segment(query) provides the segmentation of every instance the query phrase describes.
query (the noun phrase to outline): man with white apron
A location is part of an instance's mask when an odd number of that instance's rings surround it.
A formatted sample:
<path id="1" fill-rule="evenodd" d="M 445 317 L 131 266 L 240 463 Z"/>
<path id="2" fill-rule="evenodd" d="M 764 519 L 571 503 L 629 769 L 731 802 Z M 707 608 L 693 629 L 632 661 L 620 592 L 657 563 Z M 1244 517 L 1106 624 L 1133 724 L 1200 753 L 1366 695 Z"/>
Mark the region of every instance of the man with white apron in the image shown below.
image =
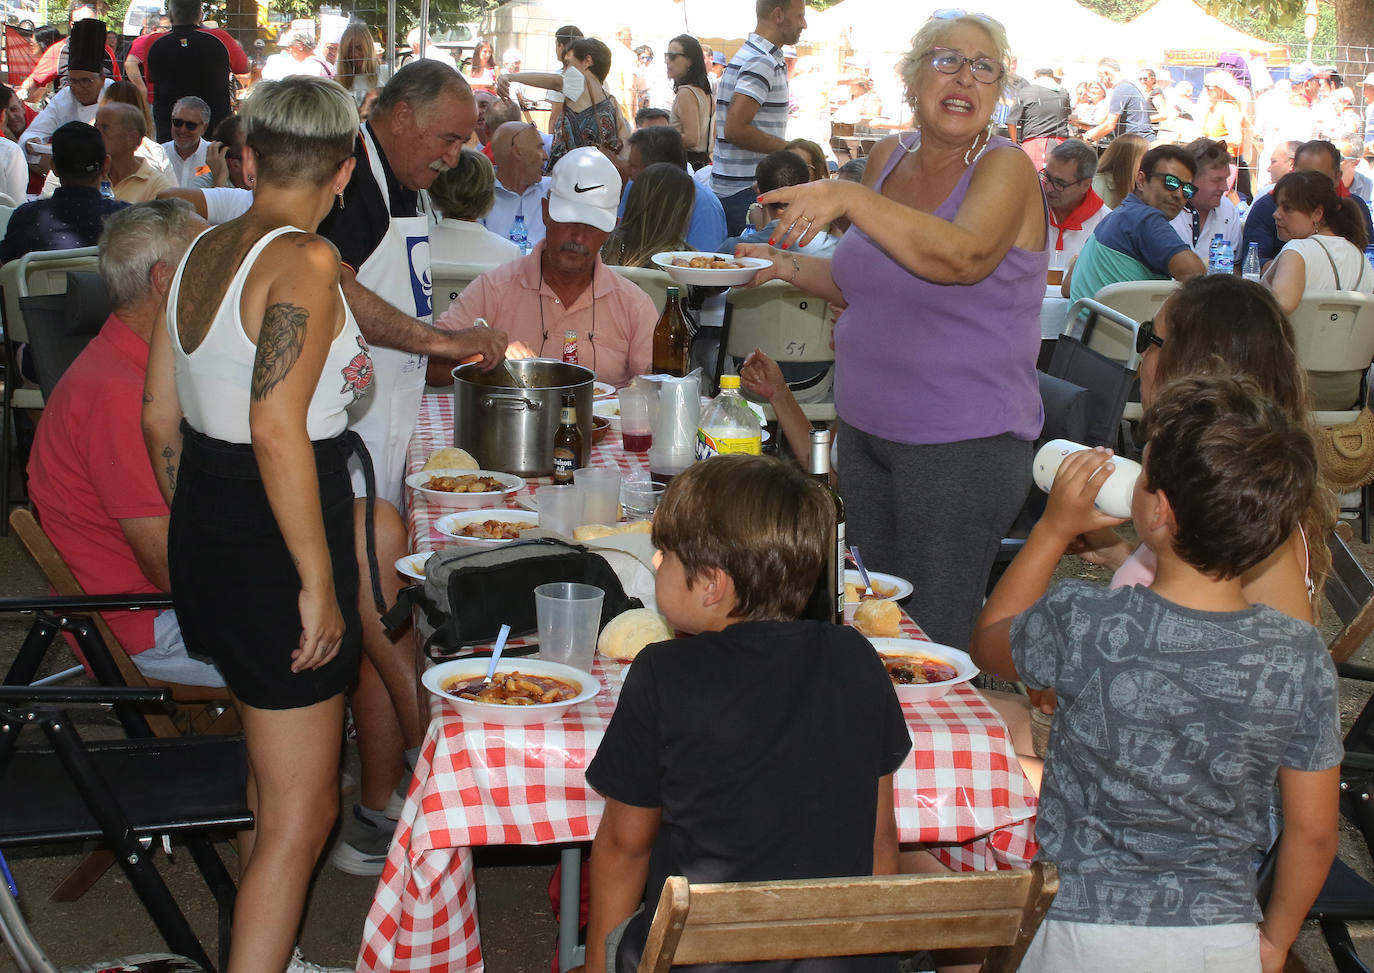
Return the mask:
<path id="1" fill-rule="evenodd" d="M 451 66 L 424 59 L 402 67 L 383 90 L 356 141 L 354 175 L 318 231 L 341 251 L 343 292 L 370 347 L 374 370 L 372 397 L 349 419 L 369 450 L 376 473 L 375 541 L 382 591 L 388 605 L 394 603 L 400 580 L 390 566 L 408 551 L 406 529 L 400 515 L 407 444 L 417 419 L 429 353 L 466 360 L 480 354 L 487 368 L 500 362 L 507 346 L 504 332 L 483 328 L 448 333 L 431 327 L 432 291 L 427 214 L 423 193 L 443 169 L 453 166 L 476 123 L 476 106 L 469 86 Z M 351 874 L 380 874 L 389 845 L 399 802 L 390 800 L 397 785 L 408 780 L 402 750 L 420 747 L 424 726 L 417 695 L 413 643 L 389 639 L 373 606 L 364 538 L 365 486 L 355 461 L 353 471 L 364 656 L 358 687 L 351 700 L 363 761 L 360 801 L 345 818 L 331 862 Z"/>

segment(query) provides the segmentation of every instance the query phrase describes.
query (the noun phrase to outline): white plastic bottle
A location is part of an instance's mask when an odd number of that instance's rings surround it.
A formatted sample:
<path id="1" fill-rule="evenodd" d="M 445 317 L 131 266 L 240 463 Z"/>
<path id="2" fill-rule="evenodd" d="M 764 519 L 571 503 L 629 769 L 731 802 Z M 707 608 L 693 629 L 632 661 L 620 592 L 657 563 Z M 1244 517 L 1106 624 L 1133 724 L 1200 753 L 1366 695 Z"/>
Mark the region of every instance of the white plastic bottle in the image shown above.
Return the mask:
<path id="1" fill-rule="evenodd" d="M 1131 503 L 1135 484 L 1141 472 L 1140 463 L 1114 455 L 1111 460 L 1115 467 L 1099 490 L 1094 506 L 1102 513 L 1112 517 L 1127 518 L 1131 517 Z M 1058 469 L 1064 458 L 1073 453 L 1090 448 L 1067 440 L 1053 440 L 1048 442 L 1036 453 L 1033 463 L 1033 480 L 1043 492 L 1049 493 Z"/>
<path id="2" fill-rule="evenodd" d="M 696 447 L 696 460 L 701 460 L 724 454 L 742 454 L 759 455 L 761 451 L 761 428 L 757 418 L 745 402 L 740 392 L 740 378 L 735 375 L 725 375 L 720 377 L 720 392 L 704 411 L 699 422 Z"/>

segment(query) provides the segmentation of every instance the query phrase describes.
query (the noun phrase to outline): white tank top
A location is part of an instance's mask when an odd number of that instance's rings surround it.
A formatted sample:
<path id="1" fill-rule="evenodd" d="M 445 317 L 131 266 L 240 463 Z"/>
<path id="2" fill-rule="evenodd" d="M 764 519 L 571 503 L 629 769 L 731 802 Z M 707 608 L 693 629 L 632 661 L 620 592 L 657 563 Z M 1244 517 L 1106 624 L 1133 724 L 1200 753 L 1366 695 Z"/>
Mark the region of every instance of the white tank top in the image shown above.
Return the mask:
<path id="1" fill-rule="evenodd" d="M 251 444 L 249 413 L 252 373 L 258 347 L 245 334 L 239 314 L 243 285 L 264 247 L 285 232 L 305 232 L 288 225 L 267 233 L 249 250 L 230 283 L 207 334 L 195 350 L 186 354 L 178 337 L 176 311 L 182 276 L 199 237 L 191 246 L 178 269 L 168 294 L 166 320 L 173 348 L 175 381 L 182 410 L 187 422 L 199 432 L 225 442 Z M 373 371 L 368 348 L 345 300 L 345 324 L 331 345 L 321 376 L 307 411 L 307 431 L 312 442 L 339 436 L 349 424 L 345 409 L 370 389 Z"/>

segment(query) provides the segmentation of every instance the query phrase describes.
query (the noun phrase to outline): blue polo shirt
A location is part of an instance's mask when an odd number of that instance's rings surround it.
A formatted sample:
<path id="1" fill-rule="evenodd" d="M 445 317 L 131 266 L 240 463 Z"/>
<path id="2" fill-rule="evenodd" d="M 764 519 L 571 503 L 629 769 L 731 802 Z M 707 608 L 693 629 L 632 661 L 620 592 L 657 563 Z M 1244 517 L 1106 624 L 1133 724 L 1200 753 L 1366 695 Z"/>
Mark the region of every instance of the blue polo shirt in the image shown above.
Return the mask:
<path id="1" fill-rule="evenodd" d="M 1097 225 L 1092 236 L 1085 242 L 1073 270 L 1070 285 L 1070 299 L 1092 298 L 1100 289 L 1110 284 L 1128 281 L 1169 279 L 1168 263 L 1177 253 L 1191 249 L 1179 236 L 1162 212 L 1144 203 L 1134 192 L 1126 196 L 1122 203 Z"/>

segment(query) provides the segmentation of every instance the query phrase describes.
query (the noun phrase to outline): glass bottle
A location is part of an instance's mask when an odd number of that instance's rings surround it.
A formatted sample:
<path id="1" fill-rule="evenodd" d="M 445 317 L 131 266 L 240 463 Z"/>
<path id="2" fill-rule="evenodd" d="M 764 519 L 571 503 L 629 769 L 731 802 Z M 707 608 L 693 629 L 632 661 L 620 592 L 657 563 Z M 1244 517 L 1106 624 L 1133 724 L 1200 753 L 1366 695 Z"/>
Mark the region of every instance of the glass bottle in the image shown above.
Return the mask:
<path id="1" fill-rule="evenodd" d="M 817 594 L 820 610 L 815 617 L 843 625 L 845 608 L 845 583 L 844 570 L 847 548 L 844 504 L 842 498 L 833 488 L 830 481 L 831 432 L 827 429 L 813 429 L 810 434 L 811 444 L 810 473 L 822 486 L 834 503 L 835 521 L 817 587 Z"/>
<path id="2" fill-rule="evenodd" d="M 663 312 L 654 329 L 653 336 L 651 367 L 653 373 L 681 377 L 687 375 L 691 332 L 681 305 L 677 286 L 669 286 Z"/>
<path id="3" fill-rule="evenodd" d="M 571 392 L 563 395 L 559 427 L 555 434 L 553 448 L 553 482 L 557 485 L 567 485 L 573 483 L 576 468 L 583 464 L 582 437 L 577 425 L 575 397 Z"/>

